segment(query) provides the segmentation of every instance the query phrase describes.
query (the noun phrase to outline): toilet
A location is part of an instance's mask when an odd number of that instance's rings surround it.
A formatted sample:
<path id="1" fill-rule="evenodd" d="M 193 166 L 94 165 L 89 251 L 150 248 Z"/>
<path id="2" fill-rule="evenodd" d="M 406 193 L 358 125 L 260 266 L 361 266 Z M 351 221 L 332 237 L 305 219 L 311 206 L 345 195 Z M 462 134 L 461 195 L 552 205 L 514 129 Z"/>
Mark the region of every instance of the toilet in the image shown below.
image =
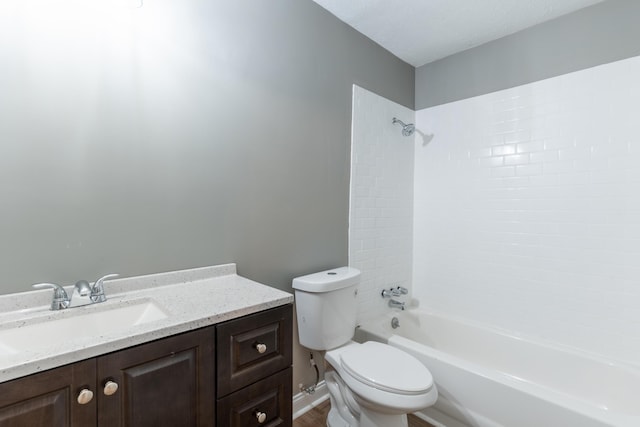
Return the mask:
<path id="1" fill-rule="evenodd" d="M 360 271 L 350 267 L 343 267 L 295 278 L 293 282 L 300 345 L 310 349 L 323 351 L 328 368 L 325 374 L 325 381 L 329 391 L 331 406 L 327 421 L 328 427 L 407 427 L 407 414 L 426 408 L 435 403 L 438 393 L 432 377 L 427 368 L 414 357 L 394 347 L 378 342 L 357 343 L 352 340 L 356 324 L 357 297 Z"/>

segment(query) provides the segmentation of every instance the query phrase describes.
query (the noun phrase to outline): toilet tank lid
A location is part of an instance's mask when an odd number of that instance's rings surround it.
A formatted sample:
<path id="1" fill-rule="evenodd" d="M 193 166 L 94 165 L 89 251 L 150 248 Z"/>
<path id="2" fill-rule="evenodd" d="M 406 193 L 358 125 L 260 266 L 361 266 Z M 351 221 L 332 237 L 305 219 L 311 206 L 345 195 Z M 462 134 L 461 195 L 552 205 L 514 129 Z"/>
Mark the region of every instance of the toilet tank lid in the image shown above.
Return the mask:
<path id="1" fill-rule="evenodd" d="M 359 281 L 360 273 L 358 269 L 350 267 L 342 267 L 311 274 L 295 278 L 292 285 L 293 289 L 302 291 L 318 293 L 331 291 L 356 285 Z"/>

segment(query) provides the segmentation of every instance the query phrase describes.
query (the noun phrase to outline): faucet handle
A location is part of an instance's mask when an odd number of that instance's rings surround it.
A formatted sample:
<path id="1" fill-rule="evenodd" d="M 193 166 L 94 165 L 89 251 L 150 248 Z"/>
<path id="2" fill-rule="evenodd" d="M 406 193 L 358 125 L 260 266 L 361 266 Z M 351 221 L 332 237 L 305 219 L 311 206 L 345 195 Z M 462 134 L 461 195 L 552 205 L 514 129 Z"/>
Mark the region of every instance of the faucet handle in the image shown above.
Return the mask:
<path id="1" fill-rule="evenodd" d="M 94 286 L 99 285 L 97 286 L 101 286 L 103 285 L 103 281 L 106 280 L 119 277 L 119 274 L 115 273 L 111 273 L 113 274 L 108 274 L 100 278 L 95 282 Z"/>
<path id="2" fill-rule="evenodd" d="M 381 296 L 384 298 L 391 298 L 395 296 L 398 296 L 395 291 L 395 290 L 391 288 L 392 289 L 383 289 L 381 292 Z"/>
<path id="3" fill-rule="evenodd" d="M 92 293 L 91 297 L 93 301 L 97 303 L 106 301 L 106 296 L 104 292 L 104 281 L 110 279 L 114 278 L 119 277 L 119 274 L 108 274 L 96 280 L 92 288 Z"/>
<path id="4" fill-rule="evenodd" d="M 38 283 L 31 286 L 36 289 L 40 289 L 53 288 L 54 292 L 53 299 L 51 305 L 51 310 L 56 311 L 62 309 L 67 308 L 69 304 L 69 298 L 64 288 L 58 284 L 48 283 Z"/>
<path id="5" fill-rule="evenodd" d="M 406 288 L 402 288 L 399 286 L 395 288 L 384 289 L 382 290 L 381 295 L 383 298 L 387 298 L 398 297 L 404 294 L 408 293 L 408 291 Z"/>

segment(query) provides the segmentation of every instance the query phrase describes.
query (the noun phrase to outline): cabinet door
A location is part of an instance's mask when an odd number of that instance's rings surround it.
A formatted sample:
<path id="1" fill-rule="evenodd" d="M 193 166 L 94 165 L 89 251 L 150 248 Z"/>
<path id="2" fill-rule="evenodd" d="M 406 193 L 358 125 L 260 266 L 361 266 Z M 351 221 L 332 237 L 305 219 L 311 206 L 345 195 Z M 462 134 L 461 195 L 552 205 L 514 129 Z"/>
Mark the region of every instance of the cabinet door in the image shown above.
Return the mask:
<path id="1" fill-rule="evenodd" d="M 98 358 L 98 426 L 103 427 L 209 427 L 215 426 L 215 379 L 214 374 L 215 362 L 213 350 L 216 330 L 212 327 L 160 340 L 117 352 Z M 118 385 L 117 390 L 112 394 L 114 387 L 114 383 Z"/>
<path id="2" fill-rule="evenodd" d="M 90 427 L 96 425 L 95 375 L 96 371 L 95 360 L 91 359 L 70 365 L 64 366 L 0 384 L 0 427 Z M 93 398 L 89 399 L 90 393 L 85 392 L 83 396 L 88 402 L 84 404 L 78 403 L 78 394 L 85 389 L 95 394 Z"/>

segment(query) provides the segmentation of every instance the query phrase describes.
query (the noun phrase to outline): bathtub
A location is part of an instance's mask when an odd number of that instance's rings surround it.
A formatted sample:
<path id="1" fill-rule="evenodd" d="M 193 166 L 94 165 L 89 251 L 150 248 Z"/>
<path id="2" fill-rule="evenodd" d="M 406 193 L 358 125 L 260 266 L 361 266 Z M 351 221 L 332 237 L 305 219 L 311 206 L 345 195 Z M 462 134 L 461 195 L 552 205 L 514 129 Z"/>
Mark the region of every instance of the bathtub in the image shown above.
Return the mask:
<path id="1" fill-rule="evenodd" d="M 636 427 L 640 426 L 640 369 L 616 363 L 568 349 L 537 342 L 443 316 L 414 309 L 391 313 L 387 317 L 359 326 L 355 338 L 360 341 L 371 340 L 386 342 L 415 356 L 431 371 L 439 391 L 439 398 L 435 405 L 416 415 L 436 425 L 450 427 Z M 397 317 L 400 326 L 394 330 L 391 326 L 392 317 Z"/>

